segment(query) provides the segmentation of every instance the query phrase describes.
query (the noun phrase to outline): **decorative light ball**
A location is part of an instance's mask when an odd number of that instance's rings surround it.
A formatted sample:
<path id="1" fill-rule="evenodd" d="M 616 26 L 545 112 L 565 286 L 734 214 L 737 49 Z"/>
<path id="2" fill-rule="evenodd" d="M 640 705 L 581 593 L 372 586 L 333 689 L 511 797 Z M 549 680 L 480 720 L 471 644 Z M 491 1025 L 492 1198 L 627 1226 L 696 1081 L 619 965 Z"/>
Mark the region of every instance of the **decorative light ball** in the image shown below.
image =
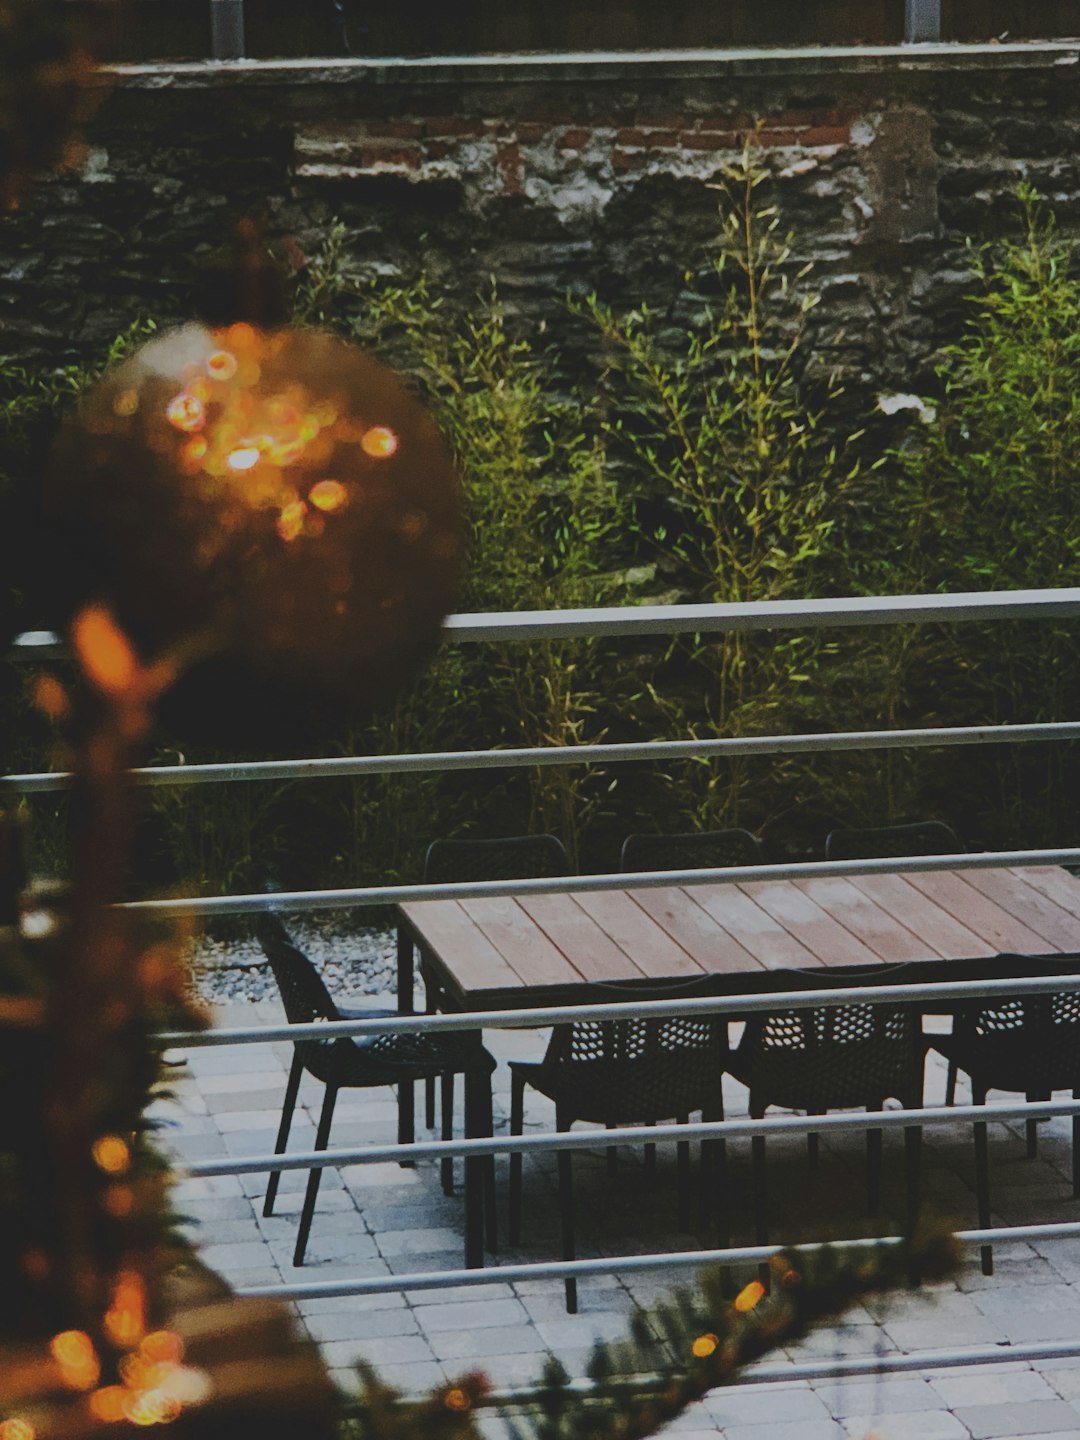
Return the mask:
<path id="1" fill-rule="evenodd" d="M 427 411 L 395 375 L 368 355 L 327 334 L 296 330 L 265 331 L 239 322 L 220 330 L 191 325 L 152 340 L 90 389 L 54 447 L 46 489 L 49 532 L 59 540 L 59 583 L 67 616 L 89 601 L 105 602 L 146 658 L 186 645 L 209 656 L 182 679 L 170 703 L 179 728 L 213 735 L 286 726 L 322 696 L 365 707 L 393 688 L 434 641 L 455 595 L 463 565 L 464 529 L 459 485 L 443 440 Z"/>

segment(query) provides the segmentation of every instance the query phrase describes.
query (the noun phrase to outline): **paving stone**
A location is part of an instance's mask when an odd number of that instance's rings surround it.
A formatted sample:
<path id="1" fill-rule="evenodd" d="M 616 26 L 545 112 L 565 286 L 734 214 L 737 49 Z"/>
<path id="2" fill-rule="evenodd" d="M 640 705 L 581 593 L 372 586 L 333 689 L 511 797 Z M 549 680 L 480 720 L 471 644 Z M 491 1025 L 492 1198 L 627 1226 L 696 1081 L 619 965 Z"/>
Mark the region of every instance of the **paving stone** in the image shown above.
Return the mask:
<path id="1" fill-rule="evenodd" d="M 711 1392 L 702 1403 L 704 1410 L 722 1428 L 743 1425 L 819 1422 L 833 1418 L 822 1398 L 808 1389 L 797 1389 L 792 1387 L 752 1386 L 739 1387 L 738 1383 L 722 1390 Z"/>
<path id="2" fill-rule="evenodd" d="M 351 1310 L 307 1314 L 304 1318 L 305 1325 L 312 1338 L 320 1344 L 348 1340 L 362 1341 L 383 1336 L 419 1334 L 420 1328 L 412 1311 L 405 1307 L 388 1311 L 368 1309 L 362 1299 L 357 1299 Z"/>
<path id="3" fill-rule="evenodd" d="M 379 1250 L 386 1258 L 403 1256 L 412 1257 L 450 1252 L 461 1254 L 463 1247 L 463 1233 L 446 1227 L 432 1227 L 427 1229 L 384 1231 L 378 1237 Z"/>
<path id="4" fill-rule="evenodd" d="M 275 1264 L 275 1257 L 268 1243 L 254 1239 L 246 1242 L 204 1245 L 200 1250 L 200 1255 L 204 1262 L 213 1269 L 230 1272 Z"/>
<path id="5" fill-rule="evenodd" d="M 444 1288 L 410 1290 L 405 1293 L 409 1304 L 418 1307 L 433 1305 L 442 1305 L 459 1301 L 468 1302 L 513 1300 L 515 1297 L 511 1286 L 501 1282 L 493 1282 L 489 1284 L 452 1286 Z"/>
<path id="6" fill-rule="evenodd" d="M 951 1411 L 963 1407 L 1013 1402 L 1019 1403 L 1058 1398 L 1077 1398 L 1080 1394 L 1080 1383 L 1076 1387 L 1076 1395 L 1065 1396 L 1053 1383 L 1051 1376 L 1039 1374 L 1031 1370 L 1019 1368 L 1008 1373 L 986 1373 L 997 1367 L 980 1366 L 971 1368 L 967 1374 L 952 1372 L 947 1376 L 933 1373 L 928 1375 L 929 1384 Z"/>
<path id="7" fill-rule="evenodd" d="M 1005 1338 L 1004 1331 L 997 1323 L 981 1315 L 962 1318 L 936 1317 L 931 1314 L 921 1320 L 896 1323 L 884 1322 L 884 1334 L 901 1350 L 909 1352 L 931 1349 L 948 1349 L 959 1347 L 1001 1343 Z"/>
<path id="8" fill-rule="evenodd" d="M 323 1356 L 329 1366 L 349 1365 L 354 1362 L 358 1355 L 381 1371 L 383 1366 L 419 1364 L 426 1361 L 434 1361 L 434 1355 L 425 1338 L 417 1334 L 374 1337 L 360 1341 L 345 1340 L 328 1342 L 320 1348 Z"/>
<path id="9" fill-rule="evenodd" d="M 193 1196 L 181 1196 L 178 1186 L 172 1193 L 171 1199 L 177 1212 L 201 1225 L 212 1225 L 220 1221 L 244 1220 L 249 1221 L 254 1220 L 254 1211 L 250 1200 L 242 1195 L 197 1198 Z"/>
<path id="10" fill-rule="evenodd" d="M 1044 1400 L 1028 1402 L 978 1405 L 957 1408 L 956 1417 L 968 1430 L 973 1440 L 1001 1440 L 1005 1437 L 1043 1435 L 1056 1431 L 1066 1432 L 1075 1436 L 1080 1430 L 1080 1411 L 1065 1400 Z"/>
<path id="11" fill-rule="evenodd" d="M 814 1382 L 814 1392 L 834 1419 L 842 1419 L 855 1415 L 879 1414 L 893 1416 L 908 1412 L 918 1412 L 948 1408 L 940 1395 L 921 1377 L 902 1375 L 880 1375 L 864 1378 L 845 1378 L 825 1383 Z"/>
<path id="12" fill-rule="evenodd" d="M 253 1218 L 250 1214 L 242 1219 L 203 1221 L 195 1220 L 185 1223 L 180 1227 L 183 1233 L 192 1244 L 218 1246 L 253 1241 Z"/>
<path id="13" fill-rule="evenodd" d="M 472 1361 L 477 1355 L 528 1354 L 536 1356 L 538 1372 L 546 1356 L 546 1350 L 534 1327 L 523 1324 L 500 1327 L 485 1327 L 481 1329 L 461 1329 L 454 1331 L 439 1331 L 426 1336 L 439 1361 Z"/>
<path id="14" fill-rule="evenodd" d="M 849 1416 L 842 1421 L 845 1436 L 852 1440 L 865 1440 L 869 1437 L 880 1437 L 884 1440 L 969 1440 L 969 1431 L 957 1417 L 946 1410 L 896 1413 L 883 1409 L 870 1414 Z"/>
<path id="15" fill-rule="evenodd" d="M 301 1319 L 314 1315 L 349 1313 L 360 1307 L 366 1312 L 407 1308 L 401 1292 L 390 1291 L 358 1295 L 333 1295 L 306 1299 L 296 1302 L 297 1313 Z M 362 1262 L 369 1265 L 373 1262 Z"/>
<path id="16" fill-rule="evenodd" d="M 494 1327 L 508 1327 L 528 1323 L 528 1315 L 521 1301 L 511 1298 L 497 1301 L 477 1300 L 461 1301 L 426 1306 L 416 1311 L 422 1328 L 429 1334 L 459 1330 L 476 1330 Z"/>
<path id="17" fill-rule="evenodd" d="M 380 1380 L 401 1392 L 406 1398 L 424 1396 L 445 1383 L 450 1377 L 446 1367 L 434 1361 L 402 1364 L 379 1364 L 378 1371 Z"/>
<path id="18" fill-rule="evenodd" d="M 353 1207 L 316 1212 L 313 1224 L 313 1235 L 316 1226 L 321 1239 L 331 1235 L 358 1236 L 369 1234 L 364 1218 Z M 264 1238 L 276 1240 L 295 1239 L 298 1229 L 299 1211 L 262 1216 L 260 1206 L 254 1222 Z"/>
<path id="19" fill-rule="evenodd" d="M 572 1346 L 590 1346 L 598 1340 L 618 1340 L 625 1337 L 629 1323 L 624 1315 L 602 1312 L 594 1315 L 568 1316 L 559 1319 L 537 1322 L 536 1329 L 544 1343 L 554 1350 Z"/>
<path id="20" fill-rule="evenodd" d="M 305 1251 L 304 1269 L 318 1270 L 321 1279 L 325 1264 L 342 1265 L 377 1256 L 376 1240 L 358 1225 L 354 1232 L 345 1234 L 319 1233 L 317 1215 Z M 295 1244 L 294 1237 L 283 1239 L 271 1239 L 266 1242 L 277 1263 L 291 1267 Z"/>
<path id="21" fill-rule="evenodd" d="M 819 1420 L 773 1423 L 768 1421 L 747 1425 L 727 1426 L 723 1432 L 724 1440 L 848 1440 L 849 1433 L 837 1422 L 827 1417 Z"/>

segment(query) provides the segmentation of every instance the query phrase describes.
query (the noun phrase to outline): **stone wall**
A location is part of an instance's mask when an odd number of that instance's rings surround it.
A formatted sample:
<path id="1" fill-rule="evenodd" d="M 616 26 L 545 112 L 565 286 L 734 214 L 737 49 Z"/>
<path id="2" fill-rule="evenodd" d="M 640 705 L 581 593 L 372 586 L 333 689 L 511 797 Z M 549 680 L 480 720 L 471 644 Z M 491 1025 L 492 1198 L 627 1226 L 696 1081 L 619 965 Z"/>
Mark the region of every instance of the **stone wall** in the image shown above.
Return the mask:
<path id="1" fill-rule="evenodd" d="M 465 297 L 494 277 L 524 323 L 559 328 L 564 294 L 594 289 L 617 306 L 674 302 L 686 268 L 701 261 L 717 231 L 717 175 L 754 126 L 773 176 L 782 218 L 824 299 L 817 318 L 819 356 L 860 386 L 909 388 L 925 376 L 929 356 L 954 330 L 970 275 L 962 238 L 998 232 L 1007 224 L 1016 183 L 1026 175 L 1050 198 L 1066 231 L 1080 229 L 1080 42 L 1055 44 L 803 52 L 701 52 L 380 62 L 324 61 L 127 67 L 102 80 L 111 86 L 87 132 L 88 148 L 81 172 L 38 182 L 16 215 L 0 220 L 0 353 L 36 366 L 90 356 L 140 313 L 163 319 L 186 316 L 195 261 L 222 240 L 231 216 L 259 209 L 275 234 L 314 254 L 334 216 L 347 224 L 350 262 L 387 273 L 412 274 L 423 264 Z"/>

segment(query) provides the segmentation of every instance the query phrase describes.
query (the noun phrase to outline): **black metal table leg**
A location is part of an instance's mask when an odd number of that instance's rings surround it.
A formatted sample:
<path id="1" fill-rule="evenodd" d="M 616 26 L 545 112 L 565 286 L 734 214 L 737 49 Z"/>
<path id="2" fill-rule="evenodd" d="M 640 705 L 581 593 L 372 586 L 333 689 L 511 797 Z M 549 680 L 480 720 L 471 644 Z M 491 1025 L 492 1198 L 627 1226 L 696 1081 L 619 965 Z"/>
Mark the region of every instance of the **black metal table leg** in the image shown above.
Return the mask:
<path id="1" fill-rule="evenodd" d="M 397 1012 L 402 1015 L 414 1013 L 414 947 L 412 937 L 399 922 L 397 933 Z M 415 1136 L 415 1085 L 411 1082 L 398 1084 L 398 1125 L 399 1143 L 413 1143 Z"/>

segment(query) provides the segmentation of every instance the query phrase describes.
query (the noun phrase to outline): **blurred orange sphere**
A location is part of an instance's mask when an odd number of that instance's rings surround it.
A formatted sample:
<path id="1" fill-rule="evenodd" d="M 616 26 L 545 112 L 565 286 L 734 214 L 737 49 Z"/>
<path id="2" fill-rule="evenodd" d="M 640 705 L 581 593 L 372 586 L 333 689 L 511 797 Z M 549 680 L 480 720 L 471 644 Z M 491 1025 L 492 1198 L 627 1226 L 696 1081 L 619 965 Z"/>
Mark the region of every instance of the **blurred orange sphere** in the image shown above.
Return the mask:
<path id="1" fill-rule="evenodd" d="M 238 726 L 259 728 L 290 711 L 322 694 L 366 706 L 393 688 L 433 641 L 457 591 L 465 555 L 460 486 L 434 421 L 398 378 L 373 358 L 327 334 L 236 325 L 213 330 L 191 325 L 154 339 L 89 390 L 53 451 L 45 493 L 65 619 L 90 601 L 107 605 L 147 659 L 193 638 L 214 657 L 182 681 L 171 707 L 192 727 L 215 735 L 230 728 L 223 709 L 239 707 Z M 220 726 L 201 725 L 200 707 L 217 699 Z"/>

